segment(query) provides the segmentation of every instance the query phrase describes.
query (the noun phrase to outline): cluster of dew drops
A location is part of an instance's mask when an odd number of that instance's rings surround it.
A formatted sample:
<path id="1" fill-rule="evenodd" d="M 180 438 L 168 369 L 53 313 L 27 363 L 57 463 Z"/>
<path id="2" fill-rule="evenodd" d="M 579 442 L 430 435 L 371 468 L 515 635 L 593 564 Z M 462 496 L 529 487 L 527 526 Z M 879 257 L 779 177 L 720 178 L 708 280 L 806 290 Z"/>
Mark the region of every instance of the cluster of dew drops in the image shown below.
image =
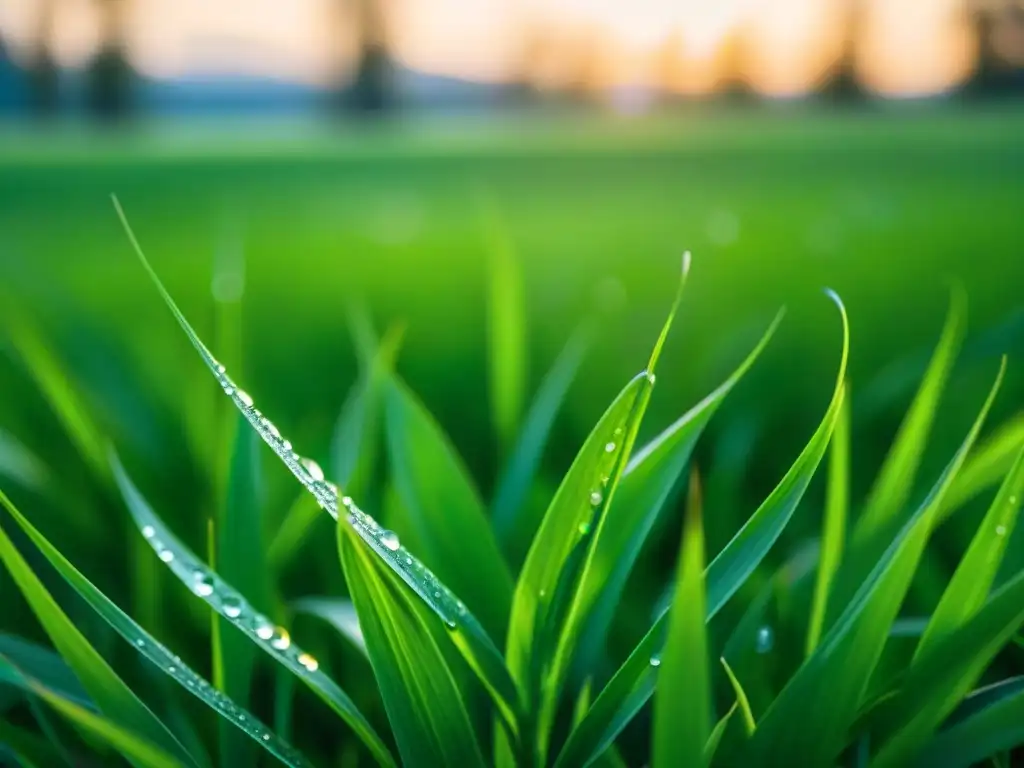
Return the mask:
<path id="1" fill-rule="evenodd" d="M 394 566 L 402 578 L 437 612 L 449 629 L 455 629 L 467 613 L 466 606 L 451 593 L 427 567 L 405 550 L 395 532 L 384 528 L 370 515 L 362 511 L 350 497 L 340 495 L 337 485 L 326 479 L 324 471 L 316 461 L 299 455 L 277 427 L 256 408 L 252 397 L 234 384 L 223 366 L 211 357 L 209 363 L 225 393 L 232 399 L 263 439 L 285 463 L 295 476 L 313 495 L 321 507 L 337 520 L 339 516 L 339 506 L 345 510 L 347 521 L 366 543 Z M 280 629 L 256 627 L 256 634 L 274 644 L 275 633 Z M 316 660 L 304 653 L 298 660 L 309 670 L 316 671 Z"/>
<path id="2" fill-rule="evenodd" d="M 277 737 L 260 722 L 233 703 L 230 699 L 183 663 L 179 657 L 173 654 L 164 646 L 155 640 L 139 637 L 134 640 L 134 645 L 156 664 L 165 665 L 166 671 L 196 695 L 206 701 L 227 718 L 235 723 L 249 735 L 269 745 L 274 752 L 281 755 L 292 764 L 305 764 L 304 758 L 292 747 Z"/>
<path id="3" fill-rule="evenodd" d="M 610 479 L 608 473 L 603 471 L 600 475 L 599 487 L 593 489 L 589 495 L 589 504 L 592 512 L 578 524 L 578 531 L 583 536 L 590 534 L 593 516 L 604 500 L 606 489 Z M 619 446 L 616 441 L 620 440 L 623 433 L 622 427 L 618 427 L 614 430 L 612 439 L 605 444 L 604 451 L 609 457 L 613 456 Z"/>

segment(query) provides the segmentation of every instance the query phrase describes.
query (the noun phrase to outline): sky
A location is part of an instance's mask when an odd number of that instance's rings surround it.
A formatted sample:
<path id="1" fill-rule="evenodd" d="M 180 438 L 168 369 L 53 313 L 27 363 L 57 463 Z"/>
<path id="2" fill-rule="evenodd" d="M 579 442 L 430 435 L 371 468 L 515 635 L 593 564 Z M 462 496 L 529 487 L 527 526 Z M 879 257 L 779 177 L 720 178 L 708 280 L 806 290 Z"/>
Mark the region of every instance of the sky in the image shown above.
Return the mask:
<path id="1" fill-rule="evenodd" d="M 599 41 L 604 85 L 643 85 L 666 75 L 657 65 L 671 51 L 675 63 L 670 84 L 680 90 L 705 91 L 722 80 L 722 58 L 730 40 L 743 39 L 748 79 L 761 91 L 777 95 L 797 95 L 812 87 L 834 60 L 843 43 L 843 10 L 848 0 L 502 0 L 384 0 L 389 10 L 389 33 L 395 54 L 405 64 L 425 71 L 497 82 L 523 66 L 526 41 L 542 32 L 562 50 Z M 201 74 L 241 74 L 278 77 L 310 83 L 326 83 L 345 66 L 345 51 L 352 49 L 344 25 L 346 0 L 129 0 L 128 35 L 133 63 L 148 75 L 167 77 Z M 864 14 L 857 46 L 858 69 L 864 82 L 874 90 L 893 95 L 914 95 L 945 90 L 968 74 L 973 63 L 974 43 L 962 17 L 965 0 L 862 0 Z M 66 64 L 81 63 L 94 49 L 98 33 L 95 0 L 54 0 L 60 8 L 54 35 L 58 57 Z M 16 50 L 32 40 L 42 0 L 0 0 L 0 31 Z"/>

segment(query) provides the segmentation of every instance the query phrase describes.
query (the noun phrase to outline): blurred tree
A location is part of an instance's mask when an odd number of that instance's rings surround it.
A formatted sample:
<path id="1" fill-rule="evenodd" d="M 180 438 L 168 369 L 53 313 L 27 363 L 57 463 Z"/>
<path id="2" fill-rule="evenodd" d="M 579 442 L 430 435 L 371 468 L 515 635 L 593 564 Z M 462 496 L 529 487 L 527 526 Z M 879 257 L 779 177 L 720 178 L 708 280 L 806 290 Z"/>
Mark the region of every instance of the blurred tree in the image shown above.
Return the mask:
<path id="1" fill-rule="evenodd" d="M 128 57 L 125 33 L 128 0 L 96 0 L 100 21 L 100 40 L 98 50 L 88 66 L 87 75 L 87 104 L 93 116 L 102 121 L 117 121 L 125 118 L 131 111 L 132 84 L 134 77 Z"/>
<path id="2" fill-rule="evenodd" d="M 353 77 L 347 92 L 347 104 L 356 112 L 366 114 L 377 114 L 391 109 L 395 106 L 394 65 L 389 49 L 387 25 L 387 11 L 384 0 L 349 0 L 354 3 L 353 13 L 356 36 L 356 59 Z"/>
<path id="3" fill-rule="evenodd" d="M 718 59 L 720 70 L 723 74 L 721 87 L 719 89 L 720 99 L 729 103 L 747 103 L 755 99 L 756 95 L 750 83 L 748 71 L 748 30 L 744 24 L 738 24 L 728 33 L 719 52 Z"/>
<path id="4" fill-rule="evenodd" d="M 678 101 L 678 88 L 683 79 L 684 73 L 683 51 L 684 45 L 682 32 L 676 27 L 665 39 L 654 54 L 652 80 L 659 91 L 662 102 L 668 104 Z"/>
<path id="5" fill-rule="evenodd" d="M 866 28 L 868 11 L 864 0 L 841 0 L 840 19 L 842 39 L 835 64 L 826 77 L 821 89 L 823 95 L 833 101 L 854 102 L 861 100 L 865 94 L 857 76 L 857 55 Z"/>
<path id="6" fill-rule="evenodd" d="M 611 44 L 607 36 L 598 28 L 584 28 L 563 48 L 566 58 L 565 96 L 570 102 L 582 105 L 593 104 L 610 85 L 611 65 Z"/>
<path id="7" fill-rule="evenodd" d="M 23 77 L 22 72 L 10 55 L 2 35 L 0 35 L 0 114 L 8 114 L 16 112 L 23 107 L 22 88 L 21 88 Z"/>
<path id="8" fill-rule="evenodd" d="M 516 105 L 528 104 L 537 100 L 543 88 L 545 71 L 555 47 L 548 31 L 541 23 L 527 22 L 522 27 L 522 33 L 519 38 L 518 54 L 511 67 L 509 82 L 504 95 L 506 102 Z"/>
<path id="9" fill-rule="evenodd" d="M 55 23 L 56 7 L 54 0 L 39 0 L 36 22 L 35 38 L 32 42 L 27 65 L 29 92 L 29 104 L 32 114 L 40 119 L 52 119 L 59 110 L 59 98 L 60 82 L 58 66 L 52 51 L 52 41 Z"/>
<path id="10" fill-rule="evenodd" d="M 977 41 L 977 53 L 975 70 L 967 85 L 967 91 L 979 95 L 1004 95 L 1012 93 L 1024 93 L 1024 6 L 1014 0 L 972 0 L 968 6 L 968 16 Z"/>

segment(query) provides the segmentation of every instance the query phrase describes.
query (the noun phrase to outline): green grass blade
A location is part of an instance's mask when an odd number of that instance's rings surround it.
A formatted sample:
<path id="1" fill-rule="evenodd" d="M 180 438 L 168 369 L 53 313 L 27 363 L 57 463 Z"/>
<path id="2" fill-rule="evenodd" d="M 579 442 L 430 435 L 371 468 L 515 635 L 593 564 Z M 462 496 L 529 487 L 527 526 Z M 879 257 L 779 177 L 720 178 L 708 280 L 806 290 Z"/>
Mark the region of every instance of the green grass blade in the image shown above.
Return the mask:
<path id="1" fill-rule="evenodd" d="M 483 200 L 482 210 L 489 261 L 487 315 L 490 397 L 494 424 L 499 443 L 503 450 L 508 450 L 518 429 L 526 391 L 526 316 L 523 280 L 515 249 L 492 201 Z"/>
<path id="2" fill-rule="evenodd" d="M 60 764 L 72 765 L 47 738 L 36 733 L 0 719 L 0 764 L 7 764 L 2 761 L 7 757 L 13 761 L 13 765 L 25 768 L 43 768 Z M 0 660 L 0 674 L 2 674 L 4 666 Z"/>
<path id="3" fill-rule="evenodd" d="M 234 585 L 258 611 L 265 614 L 270 611 L 271 597 L 264 539 L 263 503 L 257 439 L 239 414 L 231 449 L 226 493 L 218 526 L 216 570 L 228 582 Z M 223 693 L 242 707 L 249 706 L 251 680 L 255 664 L 257 651 L 245 637 L 227 627 L 228 621 L 220 619 L 220 642 L 214 646 L 220 657 L 213 662 L 222 672 Z M 225 765 L 251 764 L 255 758 L 251 744 L 226 722 L 221 726 L 221 762 Z"/>
<path id="4" fill-rule="evenodd" d="M 607 516 L 581 589 L 577 611 L 577 620 L 586 620 L 585 636 L 589 652 L 584 656 L 592 658 L 596 648 L 602 647 L 607 630 L 613 619 L 629 575 L 653 526 L 672 494 L 696 444 L 705 427 L 727 396 L 755 362 L 769 342 L 782 319 L 781 311 L 749 355 L 722 384 L 648 444 L 639 450 L 626 467 L 617 493 L 615 506 Z"/>
<path id="5" fill-rule="evenodd" d="M 869 540 L 885 532 L 889 524 L 900 516 L 906 508 L 943 391 L 963 340 L 966 310 L 966 296 L 962 288 L 957 287 L 952 290 L 950 306 L 943 330 L 924 377 L 881 469 L 853 531 L 854 543 Z M 905 517 L 898 520 L 897 527 L 904 521 Z"/>
<path id="6" fill-rule="evenodd" d="M 176 768 L 182 764 L 159 747 L 110 720 L 98 715 L 50 690 L 37 681 L 31 679 L 11 665 L 9 661 L 0 656 L 0 667 L 8 666 L 16 674 L 24 677 L 24 686 L 77 727 L 113 747 L 135 765 L 144 768 Z"/>
<path id="7" fill-rule="evenodd" d="M 1015 460 L 935 610 L 915 653 L 915 660 L 922 659 L 934 643 L 960 626 L 972 616 L 985 601 L 994 582 L 1016 522 L 1024 493 L 1024 444 L 1022 444 Z"/>
<path id="8" fill-rule="evenodd" d="M 738 707 L 735 703 L 726 713 L 723 717 L 719 719 L 712 729 L 705 746 L 703 753 L 703 764 L 710 765 L 713 761 L 723 737 Z"/>
<path id="9" fill-rule="evenodd" d="M 846 733 L 853 723 L 885 644 L 891 627 L 919 563 L 944 495 L 972 447 L 1002 381 L 1002 366 L 987 399 L 964 441 L 924 501 L 884 554 L 852 600 L 812 654 L 790 680 L 762 718 L 750 746 L 750 755 L 769 764 L 829 764 L 846 746 Z"/>
<path id="10" fill-rule="evenodd" d="M 940 514 L 940 522 L 980 493 L 997 484 L 1004 478 L 1016 459 L 1020 446 L 1024 440 L 1024 414 L 1020 414 L 1002 425 L 987 439 L 982 442 L 969 457 L 947 497 L 946 503 Z"/>
<path id="11" fill-rule="evenodd" d="M 507 554 L 515 554 L 526 549 L 528 542 L 519 549 L 521 537 L 532 536 L 534 528 L 529 521 L 523 519 L 526 499 L 533 484 L 553 425 L 590 344 L 590 329 L 586 326 L 580 328 L 569 340 L 544 378 L 529 408 L 517 441 L 498 480 L 491 508 L 492 525 Z"/>
<path id="12" fill-rule="evenodd" d="M 968 768 L 1001 751 L 1014 749 L 1024 743 L 1024 691 L 1019 691 L 1014 695 L 1003 699 L 938 734 L 916 757 L 912 764 L 924 768 Z"/>
<path id="13" fill-rule="evenodd" d="M 365 637 L 370 659 L 404 766 L 484 766 L 484 760 L 457 685 L 434 636 L 436 622 L 424 615 L 424 608 L 364 544 L 350 527 L 343 523 L 338 525 L 338 544 L 341 561 Z"/>
<path id="14" fill-rule="evenodd" d="M 350 497 L 340 495 L 338 487 L 326 479 L 320 466 L 295 452 L 291 443 L 255 406 L 251 396 L 239 388 L 205 346 L 174 302 L 144 255 L 115 197 L 114 203 L 137 257 L 164 301 L 207 367 L 228 396 L 261 437 L 323 509 L 336 519 L 341 515 L 390 568 L 404 580 L 451 630 L 449 636 L 491 694 L 509 722 L 515 721 L 512 714 L 519 709 L 515 686 L 500 653 L 481 625 L 458 597 L 404 547 L 400 546 L 393 533 L 382 528 L 373 517 L 362 511 Z M 155 517 L 136 492 L 128 494 L 131 508 L 143 517 Z M 346 696 L 345 707 L 355 711 Z"/>
<path id="15" fill-rule="evenodd" d="M 485 509 L 465 467 L 448 439 L 422 403 L 397 378 L 393 377 L 386 383 L 384 393 L 387 441 L 395 487 L 408 514 L 407 521 L 415 526 L 415 539 L 425 548 L 421 557 L 468 605 L 492 637 L 503 637 L 507 624 L 512 594 L 512 579 L 489 524 Z"/>
<path id="16" fill-rule="evenodd" d="M 366 642 L 361 629 L 355 607 L 350 600 L 342 598 L 325 598 L 307 597 L 293 602 L 292 607 L 295 611 L 317 617 L 327 622 L 349 641 L 351 645 L 363 655 L 367 656 Z"/>
<path id="17" fill-rule="evenodd" d="M 149 740 L 188 765 L 194 765 L 195 761 L 145 704 L 133 693 L 79 631 L 58 605 L 18 551 L 2 528 L 0 528 L 0 558 L 57 650 L 75 673 L 82 685 L 102 713 Z M 0 490 L 0 501 L 16 518 L 20 517 L 7 497 Z"/>
<path id="18" fill-rule="evenodd" d="M 850 448 L 850 407 L 849 386 L 844 400 L 830 445 L 828 483 L 825 508 L 825 515 L 810 619 L 804 655 L 810 656 L 819 642 L 824 625 L 831 582 L 840 562 L 845 541 L 849 502 Z"/>
<path id="19" fill-rule="evenodd" d="M 967 696 L 951 715 L 944 724 L 944 728 L 948 728 L 971 717 L 992 705 L 1017 694 L 1024 690 L 1024 675 L 1004 679 L 978 689 Z"/>
<path id="20" fill-rule="evenodd" d="M 26 488 L 45 494 L 51 480 L 50 472 L 40 459 L 36 456 L 13 435 L 5 430 L 0 429 L 0 476 L 13 480 Z"/>
<path id="21" fill-rule="evenodd" d="M 64 660 L 56 653 L 50 649 L 14 635 L 0 633 L 0 655 L 8 659 L 17 669 L 51 690 L 85 708 L 94 708 L 94 704 L 74 673 Z M 0 669 L 0 682 L 21 687 L 21 675 L 6 679 Z"/>
<path id="22" fill-rule="evenodd" d="M 841 312 L 843 335 L 842 353 L 834 391 L 824 418 L 795 462 L 766 500 L 709 566 L 705 575 L 708 592 L 708 618 L 713 617 L 742 585 L 768 552 L 786 527 L 823 458 L 842 403 L 849 344 L 849 333 L 845 309 L 837 295 L 829 293 Z M 651 697 L 657 680 L 657 666 L 651 663 L 662 650 L 667 624 L 666 611 L 662 611 L 655 623 L 597 697 L 586 718 L 570 735 L 555 763 L 558 768 L 570 768 L 586 765 L 609 746 Z"/>
<path id="23" fill-rule="evenodd" d="M 910 668 L 897 695 L 883 703 L 873 717 L 880 735 L 876 742 L 883 744 L 872 765 L 881 768 L 904 765 L 922 746 L 973 687 L 997 653 L 1008 643 L 1024 622 L 1024 573 L 1020 573 L 993 594 L 992 598 L 967 622 L 949 634 L 935 641 L 926 655 Z"/>
<path id="24" fill-rule="evenodd" d="M 148 633 L 102 593 L 80 572 L 14 507 L 0 494 L 2 500 L 17 523 L 57 572 L 89 605 L 112 628 L 139 653 L 183 688 L 219 714 L 225 720 L 287 765 L 304 766 L 309 764 L 294 748 L 285 743 L 236 702 L 216 689 L 186 665 L 173 653 Z M 64 688 L 46 685 L 52 690 L 68 698 Z M 192 588 L 201 591 L 206 588 L 197 583 Z M 4 652 L 4 645 L 0 642 L 0 653 Z"/>
<path id="25" fill-rule="evenodd" d="M 654 700 L 653 751 L 653 768 L 671 768 L 675 766 L 699 766 L 704 764 L 704 751 L 712 731 L 711 682 L 709 673 L 704 576 L 705 564 L 703 525 L 698 475 L 693 471 L 690 480 L 689 499 L 674 600 L 670 611 L 666 643 L 661 662 L 659 686 Z"/>
<path id="26" fill-rule="evenodd" d="M 595 541 L 600 538 L 604 518 L 626 465 L 653 388 L 657 361 L 681 300 L 689 266 L 689 254 L 685 255 L 677 294 L 650 357 L 647 369 L 628 383 L 605 412 L 584 443 L 549 506 L 530 549 L 516 585 L 508 637 L 506 658 L 526 698 L 527 707 L 538 716 L 534 725 L 540 737 L 542 757 L 547 748 L 544 744 L 579 632 L 580 621 L 573 619 L 579 588 L 593 554 Z"/>
<path id="27" fill-rule="evenodd" d="M 358 708 L 337 684 L 321 670 L 315 659 L 292 642 L 286 629 L 276 626 L 248 602 L 237 590 L 209 568 L 175 536 L 155 513 L 129 478 L 115 455 L 112 459 L 115 478 L 130 512 L 145 539 L 155 551 L 159 559 L 196 595 L 239 630 L 252 642 L 299 678 L 348 724 L 379 762 L 386 765 L 394 764 L 388 749 Z"/>
<path id="28" fill-rule="evenodd" d="M 742 716 L 746 733 L 748 736 L 752 736 L 756 730 L 756 721 L 752 711 L 748 697 L 743 687 L 728 663 L 724 657 L 719 660 L 725 671 L 731 685 L 736 695 L 736 704 Z"/>

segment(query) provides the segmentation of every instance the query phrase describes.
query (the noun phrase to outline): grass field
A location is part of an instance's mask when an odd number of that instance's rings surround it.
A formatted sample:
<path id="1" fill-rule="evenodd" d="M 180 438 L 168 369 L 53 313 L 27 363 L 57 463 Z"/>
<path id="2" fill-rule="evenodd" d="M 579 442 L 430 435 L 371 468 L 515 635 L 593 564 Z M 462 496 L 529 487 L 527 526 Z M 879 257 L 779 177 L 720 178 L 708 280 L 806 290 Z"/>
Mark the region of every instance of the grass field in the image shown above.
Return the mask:
<path id="1" fill-rule="evenodd" d="M 829 399 L 841 340 L 834 308 L 820 289 L 831 286 L 844 298 L 851 318 L 854 499 L 866 492 L 939 336 L 953 279 L 967 287 L 971 329 L 925 456 L 921 487 L 929 486 L 967 430 L 1004 351 L 1010 355 L 1006 384 L 988 423 L 996 425 L 1024 409 L 1024 110 L 970 111 L 952 105 L 830 114 L 803 108 L 765 112 L 697 113 L 589 126 L 575 119 L 539 123 L 398 125 L 371 131 L 313 129 L 289 135 L 163 129 L 118 137 L 4 133 L 0 145 L 0 279 L 8 307 L 43 336 L 97 421 L 162 502 L 161 512 L 199 551 L 213 483 L 196 443 L 215 436 L 197 359 L 135 261 L 108 198 L 116 192 L 149 257 L 184 311 L 259 404 L 307 454 L 325 461 L 339 408 L 357 373 L 345 317 L 352 306 L 365 302 L 381 331 L 396 320 L 408 325 L 397 368 L 445 428 L 488 499 L 498 459 L 487 398 L 486 256 L 495 243 L 481 213 L 481 200 L 491 200 L 522 266 L 528 310 L 530 388 L 532 392 L 578 323 L 596 310 L 603 329 L 569 395 L 544 463 L 547 485 L 555 484 L 603 408 L 642 366 L 673 296 L 681 251 L 693 251 L 693 270 L 641 439 L 651 436 L 708 392 L 741 360 L 783 304 L 788 313 L 775 340 L 716 417 L 695 455 L 712 474 L 707 491 L 709 555 L 715 552 L 778 480 L 812 433 Z M 135 601 L 144 624 L 167 624 L 140 591 L 125 544 L 131 535 L 118 503 L 92 485 L 81 459 L 14 354 L 0 360 L 0 429 L 17 437 L 64 486 L 39 516 L 67 555 L 126 608 Z M 290 569 L 287 584 L 296 595 L 340 585 L 340 574 Z M 164 628 L 194 659 L 202 658 L 202 613 L 193 607 L 191 624 Z M 93 521 L 61 528 L 61 503 L 72 497 L 114 525 L 104 532 Z M 213 281 L 215 263 L 234 264 L 245 253 L 242 304 L 213 300 L 234 290 L 230 277 Z M 291 503 L 294 491 L 277 467 L 268 469 L 274 520 Z M 794 522 L 790 544 L 821 526 L 817 513 Z M 951 525 L 938 550 L 958 553 L 966 543 Z M 0 629 L 32 625 L 20 603 Z M 675 536 L 656 556 L 673 557 Z M 14 489 L 24 509 L 32 494 Z M 320 561 L 334 558 L 330 540 Z M 175 606 L 187 602 L 169 587 Z"/>

